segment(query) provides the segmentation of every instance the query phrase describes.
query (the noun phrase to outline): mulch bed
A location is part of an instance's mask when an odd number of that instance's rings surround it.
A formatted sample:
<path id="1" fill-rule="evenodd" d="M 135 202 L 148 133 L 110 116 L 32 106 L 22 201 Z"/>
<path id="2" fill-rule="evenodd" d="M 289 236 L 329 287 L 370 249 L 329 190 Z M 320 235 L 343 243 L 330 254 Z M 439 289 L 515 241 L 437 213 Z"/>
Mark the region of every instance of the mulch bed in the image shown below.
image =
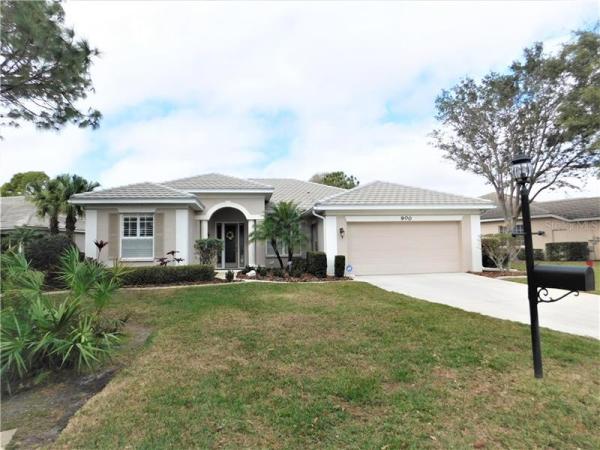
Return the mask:
<path id="1" fill-rule="evenodd" d="M 353 280 L 348 277 L 337 277 L 329 276 L 322 278 L 317 277 L 311 274 L 306 273 L 301 277 L 292 277 L 286 274 L 286 277 L 277 277 L 271 274 L 264 276 L 258 274 L 254 277 L 249 277 L 245 274 L 238 272 L 235 278 L 242 280 L 255 280 L 266 281 L 289 282 L 303 282 L 346 281 Z"/>
<path id="2" fill-rule="evenodd" d="M 469 273 L 490 278 L 509 277 L 525 276 L 527 272 L 519 271 L 485 271 L 481 272 L 469 272 Z"/>

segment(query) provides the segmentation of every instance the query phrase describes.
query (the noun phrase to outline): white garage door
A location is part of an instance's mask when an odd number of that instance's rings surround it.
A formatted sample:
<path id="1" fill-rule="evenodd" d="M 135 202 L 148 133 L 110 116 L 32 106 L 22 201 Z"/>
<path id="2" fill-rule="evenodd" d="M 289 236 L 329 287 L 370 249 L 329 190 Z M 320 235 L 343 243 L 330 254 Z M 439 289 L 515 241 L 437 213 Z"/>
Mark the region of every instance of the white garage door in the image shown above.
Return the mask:
<path id="1" fill-rule="evenodd" d="M 360 275 L 375 275 L 413 273 L 453 272 L 459 272 L 461 268 L 460 247 L 460 222 L 390 222 L 364 223 L 359 222 L 348 224 L 348 263 L 353 266 L 353 273 Z"/>

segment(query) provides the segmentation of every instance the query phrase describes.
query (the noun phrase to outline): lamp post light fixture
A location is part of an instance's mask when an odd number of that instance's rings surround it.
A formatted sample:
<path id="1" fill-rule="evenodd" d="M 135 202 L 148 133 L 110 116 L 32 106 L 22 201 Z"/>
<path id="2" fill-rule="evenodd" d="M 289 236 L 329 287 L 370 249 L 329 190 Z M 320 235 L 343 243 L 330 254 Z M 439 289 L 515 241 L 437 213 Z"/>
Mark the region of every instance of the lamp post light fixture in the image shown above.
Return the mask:
<path id="1" fill-rule="evenodd" d="M 530 180 L 532 169 L 531 158 L 525 155 L 518 155 L 512 161 L 512 174 L 519 187 L 521 199 L 521 206 L 523 226 L 523 236 L 525 248 L 527 280 L 530 315 L 531 338 L 533 354 L 534 374 L 536 378 L 543 378 L 543 373 L 539 328 L 538 307 L 537 309 L 538 297 L 536 285 L 534 279 L 534 264 L 529 195 L 527 184 Z"/>
<path id="2" fill-rule="evenodd" d="M 595 285 L 594 272 L 591 267 L 555 266 L 545 265 L 535 266 L 532 236 L 530 207 L 528 183 L 530 183 L 533 169 L 530 157 L 523 155 L 518 155 L 512 161 L 511 172 L 519 187 L 521 203 L 521 210 L 523 225 L 523 233 L 513 232 L 513 236 L 519 235 L 523 236 L 525 248 L 528 297 L 530 313 L 530 323 L 534 370 L 534 377 L 543 379 L 543 372 L 540 337 L 538 310 L 537 303 L 553 303 L 562 299 L 573 293 L 577 296 L 580 291 L 588 291 L 593 290 Z M 567 290 L 568 292 L 556 298 L 552 298 L 547 288 L 553 288 Z M 538 235 L 544 234 L 538 231 Z"/>
<path id="3" fill-rule="evenodd" d="M 340 227 L 339 230 L 339 234 L 342 239 L 344 238 L 345 232 L 344 228 L 342 227 Z"/>

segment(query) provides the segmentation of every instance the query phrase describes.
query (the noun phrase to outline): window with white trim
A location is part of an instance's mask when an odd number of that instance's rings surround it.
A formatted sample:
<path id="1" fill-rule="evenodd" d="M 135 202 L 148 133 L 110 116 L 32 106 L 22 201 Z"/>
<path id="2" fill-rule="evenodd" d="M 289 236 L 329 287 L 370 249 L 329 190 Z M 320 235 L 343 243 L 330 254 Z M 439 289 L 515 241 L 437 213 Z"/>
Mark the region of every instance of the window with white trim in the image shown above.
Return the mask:
<path id="1" fill-rule="evenodd" d="M 281 242 L 277 242 L 277 248 L 281 257 L 288 257 L 288 250 L 287 245 Z M 270 241 L 266 241 L 267 251 L 267 256 L 270 257 L 276 257 L 276 255 Z M 302 249 L 298 248 L 294 248 L 294 256 L 300 256 L 302 253 Z"/>
<path id="2" fill-rule="evenodd" d="M 122 217 L 121 256 L 123 259 L 152 259 L 154 256 L 154 217 L 151 215 L 126 215 Z"/>

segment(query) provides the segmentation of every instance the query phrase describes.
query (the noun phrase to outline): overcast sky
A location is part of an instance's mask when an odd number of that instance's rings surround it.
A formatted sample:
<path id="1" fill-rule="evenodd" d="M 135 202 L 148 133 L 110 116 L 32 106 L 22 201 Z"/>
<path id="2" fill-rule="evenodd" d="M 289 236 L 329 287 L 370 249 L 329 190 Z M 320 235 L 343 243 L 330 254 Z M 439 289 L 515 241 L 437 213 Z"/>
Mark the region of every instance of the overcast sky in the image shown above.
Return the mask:
<path id="1" fill-rule="evenodd" d="M 355 175 L 363 182 L 380 179 L 467 195 L 481 195 L 491 190 L 480 177 L 455 170 L 430 143 L 428 135 L 435 126 L 433 101 L 443 88 L 450 88 L 464 75 L 479 77 L 491 70 L 503 70 L 536 40 L 554 46 L 570 37 L 570 32 L 598 21 L 598 2 L 491 2 L 279 3 L 135 2 L 68 2 L 65 6 L 67 22 L 103 54 L 93 65 L 92 76 L 96 91 L 85 103 L 101 110 L 104 116 L 99 130 L 83 130 L 70 126 L 58 132 L 37 131 L 28 126 L 3 131 L 0 181 L 6 181 L 16 171 L 43 170 L 52 175 L 64 172 L 78 173 L 107 187 L 141 181 L 160 181 L 208 172 L 219 172 L 238 176 L 308 178 L 317 171 L 342 170 Z M 550 198 L 599 194 L 600 182 L 592 179 L 582 192 L 556 192 Z"/>

